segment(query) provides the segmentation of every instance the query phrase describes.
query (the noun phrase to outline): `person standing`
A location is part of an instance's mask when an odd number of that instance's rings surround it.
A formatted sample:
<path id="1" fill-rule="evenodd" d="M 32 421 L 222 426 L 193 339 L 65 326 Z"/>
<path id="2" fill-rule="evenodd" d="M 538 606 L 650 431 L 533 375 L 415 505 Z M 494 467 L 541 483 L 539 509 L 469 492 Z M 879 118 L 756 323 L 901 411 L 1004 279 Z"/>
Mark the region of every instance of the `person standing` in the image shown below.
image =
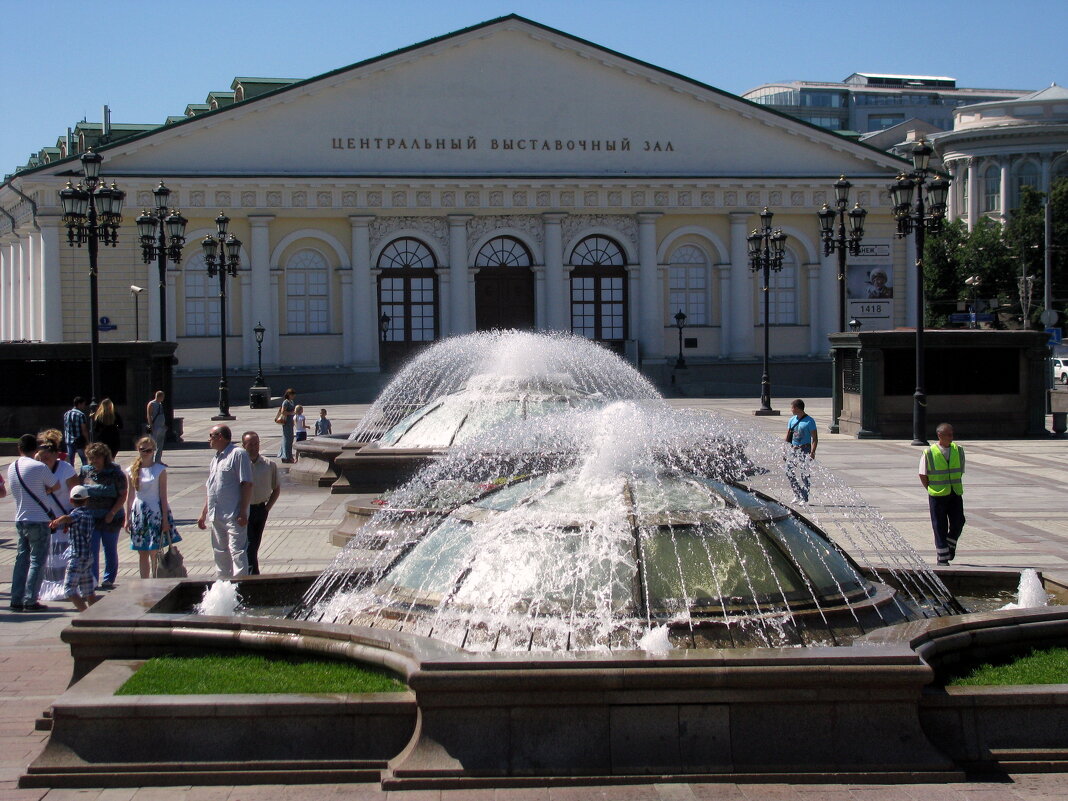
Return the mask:
<path id="1" fill-rule="evenodd" d="M 919 479 L 927 491 L 938 564 L 946 566 L 955 558 L 957 543 L 966 521 L 963 506 L 963 476 L 965 469 L 964 449 L 954 442 L 954 431 L 951 424 L 943 422 L 936 427 L 937 442 L 922 451 L 919 463 Z"/>
<path id="2" fill-rule="evenodd" d="M 320 410 L 320 418 L 315 422 L 314 431 L 315 436 L 325 436 L 332 435 L 332 424 L 327 415 L 327 411 L 325 408 Z"/>
<path id="3" fill-rule="evenodd" d="M 99 585 L 99 589 L 112 589 L 115 585 L 118 567 L 118 538 L 125 519 L 124 511 L 128 489 L 128 484 L 124 471 L 114 463 L 108 446 L 100 442 L 93 442 L 85 450 L 90 463 L 81 469 L 81 482 L 89 491 L 89 500 L 86 506 L 96 522 L 92 540 L 93 576 L 99 579 L 99 548 L 103 545 L 105 561 L 103 578 Z"/>
<path id="4" fill-rule="evenodd" d="M 279 497 L 280 489 L 276 464 L 260 454 L 260 441 L 257 432 L 249 431 L 242 434 L 242 447 L 248 455 L 252 467 L 253 483 L 248 524 L 248 562 L 250 575 L 260 575 L 258 553 L 269 512 Z"/>
<path id="5" fill-rule="evenodd" d="M 283 396 L 283 400 L 276 419 L 282 425 L 282 441 L 279 456 L 283 463 L 293 463 L 294 426 L 295 402 L 295 389 L 287 388 Z"/>
<path id="6" fill-rule="evenodd" d="M 84 449 L 88 442 L 89 432 L 88 428 L 87 403 L 84 398 L 77 396 L 73 399 L 72 408 L 64 414 L 63 423 L 63 435 L 68 462 L 74 466 L 76 453 L 80 458 L 82 466 L 86 465 L 87 461 Z"/>
<path id="7" fill-rule="evenodd" d="M 204 531 L 211 524 L 213 550 L 217 575 L 220 579 L 248 575 L 247 549 L 248 545 L 247 529 L 252 486 L 252 467 L 247 453 L 232 443 L 232 433 L 228 426 L 218 425 L 209 432 L 209 443 L 216 453 L 209 467 L 209 476 L 206 483 L 206 500 L 197 526 Z"/>
<path id="8" fill-rule="evenodd" d="M 37 433 L 37 452 L 34 457 L 49 468 L 55 480 L 60 481 L 60 489 L 52 494 L 50 505 L 54 505 L 56 513 L 61 516 L 69 514 L 71 510 L 69 498 L 70 492 L 75 486 L 79 486 L 79 477 L 74 467 L 60 455 L 62 444 L 62 433 L 56 429 L 49 429 Z M 67 552 L 70 545 L 67 529 L 63 526 L 52 525 L 45 562 L 41 569 L 42 579 L 38 594 L 38 600 L 62 600 L 66 598 L 64 583 L 68 563 Z"/>
<path id="9" fill-rule="evenodd" d="M 787 475 L 796 501 L 808 503 L 811 477 L 810 462 L 814 460 L 818 443 L 818 433 L 816 424 L 813 418 L 806 414 L 804 401 L 796 398 L 791 405 L 792 416 L 788 422 L 788 430 L 785 438 L 790 447 L 787 457 Z"/>
<path id="10" fill-rule="evenodd" d="M 126 528 L 130 536 L 131 549 L 139 553 L 139 570 L 141 578 L 156 578 L 159 552 L 167 543 L 178 543 L 182 539 L 176 528 L 168 500 L 166 466 L 154 461 L 155 441 L 151 436 L 142 436 L 137 443 L 137 455 L 127 470 L 133 493 L 128 493 L 126 507 Z"/>
<path id="11" fill-rule="evenodd" d="M 105 443 L 111 452 L 112 459 L 117 459 L 120 445 L 120 432 L 122 428 L 122 419 L 110 398 L 104 398 L 99 405 L 93 417 L 95 441 Z"/>
<path id="12" fill-rule="evenodd" d="M 163 402 L 164 398 L 164 391 L 155 391 L 154 399 L 148 402 L 146 409 L 146 415 L 147 431 L 155 442 L 154 462 L 160 463 L 165 442 L 167 429 L 165 413 Z"/>
<path id="13" fill-rule="evenodd" d="M 51 495 L 62 486 L 46 465 L 32 458 L 37 449 L 37 438 L 32 434 L 24 434 L 18 442 L 19 457 L 9 466 L 7 481 L 16 505 L 15 524 L 18 540 L 11 581 L 10 606 L 11 611 L 39 612 L 48 610 L 37 599 L 49 542 L 50 522 L 55 516 L 54 509 L 49 504 Z"/>

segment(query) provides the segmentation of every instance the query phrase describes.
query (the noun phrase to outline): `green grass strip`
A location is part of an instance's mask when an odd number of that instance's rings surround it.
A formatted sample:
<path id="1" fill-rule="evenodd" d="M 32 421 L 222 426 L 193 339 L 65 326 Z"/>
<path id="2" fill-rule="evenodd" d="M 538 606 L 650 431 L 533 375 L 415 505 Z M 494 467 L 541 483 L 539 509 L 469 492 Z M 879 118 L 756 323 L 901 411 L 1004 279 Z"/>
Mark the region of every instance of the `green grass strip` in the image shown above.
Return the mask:
<path id="1" fill-rule="evenodd" d="M 194 657 L 160 657 L 151 659 L 116 691 L 116 695 L 260 694 L 273 693 L 314 694 L 400 692 L 406 689 L 403 683 L 386 671 L 362 665 L 339 661 L 277 658 L 246 654 Z"/>
<path id="2" fill-rule="evenodd" d="M 1068 683 L 1068 648 L 1056 648 L 1043 650 L 1032 650 L 1028 654 L 1000 664 L 983 664 L 969 673 L 955 678 L 948 682 L 946 686 L 987 686 L 1043 684 L 1057 684 Z"/>

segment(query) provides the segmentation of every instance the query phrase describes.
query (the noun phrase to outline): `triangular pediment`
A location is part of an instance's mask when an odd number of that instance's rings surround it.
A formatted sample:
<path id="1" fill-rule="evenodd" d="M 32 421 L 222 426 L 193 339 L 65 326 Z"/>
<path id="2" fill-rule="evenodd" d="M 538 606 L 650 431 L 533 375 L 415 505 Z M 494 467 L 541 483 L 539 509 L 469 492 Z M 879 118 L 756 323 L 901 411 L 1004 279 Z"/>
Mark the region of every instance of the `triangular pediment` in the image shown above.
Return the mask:
<path id="1" fill-rule="evenodd" d="M 717 90 L 518 17 L 508 17 L 330 73 L 105 148 L 109 175 L 212 175 L 310 177 L 378 176 L 669 177 L 823 177 L 845 173 L 855 176 L 893 174 L 903 163 L 894 157 Z"/>

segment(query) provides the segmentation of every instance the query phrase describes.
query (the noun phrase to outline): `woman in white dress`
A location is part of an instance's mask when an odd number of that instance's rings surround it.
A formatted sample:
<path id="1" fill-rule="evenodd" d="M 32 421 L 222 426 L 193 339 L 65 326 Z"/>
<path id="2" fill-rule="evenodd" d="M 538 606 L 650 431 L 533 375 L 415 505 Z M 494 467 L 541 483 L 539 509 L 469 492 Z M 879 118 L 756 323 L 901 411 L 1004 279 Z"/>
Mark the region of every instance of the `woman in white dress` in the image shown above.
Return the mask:
<path id="1" fill-rule="evenodd" d="M 137 455 L 128 469 L 129 481 L 132 491 L 127 495 L 126 526 L 131 538 L 131 549 L 139 553 L 140 577 L 145 578 L 155 578 L 159 551 L 169 543 L 178 543 L 181 539 L 175 526 L 167 496 L 167 476 L 165 464 L 154 462 L 156 446 L 155 440 L 150 436 L 144 436 L 137 441 Z"/>

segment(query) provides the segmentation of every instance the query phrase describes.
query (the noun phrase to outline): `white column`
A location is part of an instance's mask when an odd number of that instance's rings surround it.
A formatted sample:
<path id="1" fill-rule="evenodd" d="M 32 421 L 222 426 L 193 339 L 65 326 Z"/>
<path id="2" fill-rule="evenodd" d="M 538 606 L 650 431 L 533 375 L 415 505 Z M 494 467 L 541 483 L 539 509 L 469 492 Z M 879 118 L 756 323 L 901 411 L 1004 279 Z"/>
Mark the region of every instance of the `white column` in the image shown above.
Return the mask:
<path id="1" fill-rule="evenodd" d="M 252 301 L 254 281 L 252 279 L 252 268 L 240 270 L 238 279 L 240 284 L 242 317 L 236 324 L 241 337 L 241 358 L 242 366 L 246 368 L 256 365 L 257 344 L 255 338 L 254 328 L 257 321 L 252 314 Z"/>
<path id="2" fill-rule="evenodd" d="M 342 333 L 342 364 L 351 365 L 354 361 L 354 346 L 356 335 L 353 318 L 353 272 L 351 268 L 338 270 L 340 289 L 341 327 Z"/>
<path id="3" fill-rule="evenodd" d="M 547 320 L 547 307 L 545 281 L 546 271 L 544 265 L 535 265 L 531 268 L 534 275 L 535 289 L 535 328 L 542 331 L 548 327 Z"/>
<path id="4" fill-rule="evenodd" d="M 39 266 L 40 242 L 40 232 L 32 229 L 26 237 L 26 254 L 27 302 L 29 325 L 29 331 L 27 338 L 36 341 L 42 340 L 42 322 L 43 288 L 40 283 L 41 273 Z"/>
<path id="5" fill-rule="evenodd" d="M 39 217 L 39 223 L 41 227 L 40 238 L 40 282 L 45 290 L 43 294 L 45 301 L 42 308 L 41 319 L 41 340 L 47 342 L 63 342 L 63 290 L 60 265 L 60 231 L 58 219 Z"/>
<path id="6" fill-rule="evenodd" d="M 352 289 L 351 310 L 354 333 L 352 340 L 352 362 L 365 366 L 371 366 L 377 363 L 378 331 L 377 289 L 376 278 L 372 275 L 369 226 L 374 215 L 353 215 L 349 217 L 352 267 Z"/>
<path id="7" fill-rule="evenodd" d="M 30 250 L 29 237 L 24 236 L 19 239 L 18 246 L 18 260 L 19 292 L 18 296 L 19 310 L 19 339 L 32 339 L 31 316 L 30 265 L 29 254 Z M 93 321 L 94 326 L 97 321 Z"/>
<path id="8" fill-rule="evenodd" d="M 905 295 L 906 299 L 905 310 L 906 317 L 905 325 L 911 327 L 915 326 L 918 299 L 916 288 L 916 257 L 917 253 L 915 233 L 911 233 L 903 240 L 893 240 L 898 243 L 903 241 L 905 253 L 905 262 L 904 275 L 900 277 L 895 276 L 894 283 L 898 288 L 905 287 Z"/>
<path id="9" fill-rule="evenodd" d="M 166 301 L 167 333 L 166 342 L 177 342 L 177 311 L 178 307 L 177 286 L 178 268 L 169 263 L 165 278 L 166 286 Z M 158 284 L 158 269 L 154 280 L 149 283 Z M 156 314 L 158 318 L 158 298 L 156 305 Z M 157 333 L 159 328 L 159 322 L 157 318 L 156 325 Z"/>
<path id="10" fill-rule="evenodd" d="M 1009 218 L 1010 206 L 1010 158 L 1006 156 L 1000 159 L 1000 214 L 1003 222 L 1007 222 Z"/>
<path id="11" fill-rule="evenodd" d="M 830 345 L 826 338 L 829 333 L 837 331 L 839 326 L 839 283 L 838 278 L 839 272 L 837 252 L 823 256 L 821 248 L 819 292 L 821 303 L 820 328 L 821 342 L 817 353 L 827 353 Z M 848 302 L 847 300 L 846 320 L 848 321 Z"/>
<path id="12" fill-rule="evenodd" d="M 817 263 L 811 263 L 804 266 L 808 276 L 809 332 L 810 336 L 809 353 L 814 356 L 826 351 L 825 343 L 824 324 L 822 319 L 819 288 L 821 273 L 821 266 Z"/>
<path id="13" fill-rule="evenodd" d="M 974 228 L 978 219 L 979 213 L 979 202 L 982 192 L 982 188 L 979 184 L 978 171 L 978 160 L 974 158 L 968 161 L 967 173 L 968 175 L 968 229 L 970 233 Z"/>
<path id="14" fill-rule="evenodd" d="M 626 290 L 629 301 L 626 336 L 627 339 L 635 339 L 636 335 L 640 335 L 641 323 L 638 313 L 639 309 L 635 302 L 640 296 L 640 264 L 630 264 L 625 266 L 627 280 Z M 641 353 L 639 349 L 639 357 L 643 358 Z"/>
<path id="15" fill-rule="evenodd" d="M 472 215 L 453 214 L 448 216 L 449 230 L 449 266 L 451 283 L 450 300 L 451 305 L 450 316 L 452 334 L 468 334 L 473 328 L 470 322 L 471 309 L 469 289 L 470 278 L 467 261 L 467 233 L 466 224 Z"/>
<path id="16" fill-rule="evenodd" d="M 0 341 L 5 341 L 10 339 L 8 327 L 9 319 L 8 295 L 9 297 L 8 248 L 5 236 L 0 241 Z"/>
<path id="17" fill-rule="evenodd" d="M 450 268 L 446 267 L 439 267 L 434 271 L 438 277 L 439 297 L 439 306 L 438 311 L 440 332 L 439 337 L 443 338 L 451 335 L 454 331 L 453 327 L 454 311 L 452 304 L 445 299 L 451 298 L 451 288 L 453 283 Z"/>
<path id="18" fill-rule="evenodd" d="M 730 357 L 730 334 L 733 324 L 731 289 L 731 264 L 718 264 L 714 269 L 718 273 L 720 309 L 720 357 L 725 358 Z"/>
<path id="19" fill-rule="evenodd" d="M 283 270 L 270 269 L 267 283 L 269 287 L 269 301 L 266 312 L 267 320 L 262 321 L 266 331 L 263 344 L 263 362 L 273 369 L 281 365 L 280 346 L 280 334 L 279 329 L 281 316 L 278 312 L 279 287 L 283 276 Z"/>
<path id="20" fill-rule="evenodd" d="M 950 190 L 947 196 L 947 217 L 948 221 L 954 221 L 959 215 L 959 193 L 958 178 L 959 172 L 956 161 L 950 161 L 945 164 L 947 170 L 949 174 L 951 183 Z"/>
<path id="21" fill-rule="evenodd" d="M 570 318 L 563 264 L 562 221 L 567 214 L 558 212 L 542 213 L 545 247 L 544 265 L 545 299 L 545 326 L 552 330 L 570 330 Z"/>
<path id="22" fill-rule="evenodd" d="M 159 296 L 160 292 L 158 266 L 156 260 L 152 260 L 148 263 L 142 265 L 143 271 L 142 277 L 134 282 L 145 287 L 149 294 L 141 297 L 139 303 L 144 303 L 147 307 L 147 329 L 142 333 L 147 341 L 158 341 L 162 339 L 159 333 L 160 320 L 159 315 Z M 166 292 L 168 303 L 168 327 L 170 327 L 170 293 L 167 278 L 165 275 L 165 284 L 162 290 Z M 183 251 L 183 255 L 187 257 L 192 253 Z"/>
<path id="23" fill-rule="evenodd" d="M 1053 154 L 1043 154 L 1040 159 L 1040 184 L 1039 189 L 1048 195 L 1050 189 Z"/>
<path id="24" fill-rule="evenodd" d="M 658 212 L 641 212 L 636 215 L 638 222 L 638 247 L 639 267 L 638 294 L 636 298 L 632 296 L 632 304 L 636 299 L 639 322 L 639 349 L 643 360 L 660 360 L 664 358 L 663 331 L 664 327 L 661 294 L 661 285 L 656 257 L 657 244 L 656 221 L 662 214 Z"/>
<path id="25" fill-rule="evenodd" d="M 730 357 L 735 358 L 751 358 L 755 353 L 755 342 L 753 300 L 753 283 L 748 264 L 747 242 L 748 224 L 751 212 L 730 212 L 730 239 L 732 324 L 729 332 L 730 342 Z"/>
<path id="26" fill-rule="evenodd" d="M 19 237 L 13 234 L 6 246 L 7 256 L 7 267 L 8 279 L 6 288 L 7 292 L 3 300 L 7 307 L 8 329 L 8 339 L 14 340 L 20 338 L 20 318 L 18 304 L 18 296 L 20 289 L 19 244 Z"/>
<path id="27" fill-rule="evenodd" d="M 277 340 L 278 332 L 274 312 L 277 296 L 275 292 L 276 284 L 272 279 L 270 260 L 270 225 L 275 215 L 250 215 L 248 219 L 251 230 L 251 240 L 249 248 L 250 267 L 248 274 L 250 285 L 247 322 L 250 329 L 261 323 L 266 330 L 263 345 L 263 362 L 273 365 L 277 363 Z M 257 347 L 253 337 L 251 357 L 254 363 L 257 357 Z"/>

